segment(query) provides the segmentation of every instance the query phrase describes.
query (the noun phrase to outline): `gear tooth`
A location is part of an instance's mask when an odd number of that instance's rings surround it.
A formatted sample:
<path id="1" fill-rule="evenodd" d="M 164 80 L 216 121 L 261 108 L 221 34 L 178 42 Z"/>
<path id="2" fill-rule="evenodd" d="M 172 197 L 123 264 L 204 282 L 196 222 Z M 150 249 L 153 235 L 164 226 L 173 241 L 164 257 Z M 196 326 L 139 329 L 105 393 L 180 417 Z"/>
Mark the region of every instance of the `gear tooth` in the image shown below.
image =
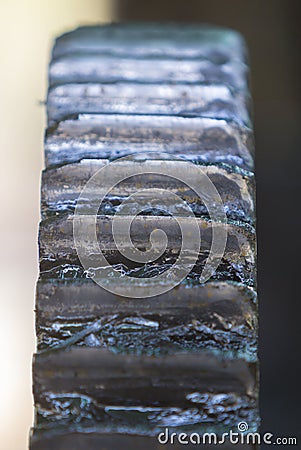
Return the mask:
<path id="1" fill-rule="evenodd" d="M 256 262 L 254 147 L 248 80 L 249 71 L 244 40 L 233 30 L 197 25 L 113 24 L 79 28 L 56 38 L 49 69 L 49 87 L 47 101 L 48 127 L 45 136 L 45 168 L 42 175 L 39 239 L 40 275 L 37 285 L 36 306 L 37 351 L 34 356 L 33 383 L 36 419 L 30 438 L 30 450 L 62 450 L 134 448 L 152 449 L 163 443 L 173 449 L 168 429 L 178 436 L 182 433 L 215 433 L 217 437 L 238 426 L 254 433 L 259 428 L 258 389 Z"/>

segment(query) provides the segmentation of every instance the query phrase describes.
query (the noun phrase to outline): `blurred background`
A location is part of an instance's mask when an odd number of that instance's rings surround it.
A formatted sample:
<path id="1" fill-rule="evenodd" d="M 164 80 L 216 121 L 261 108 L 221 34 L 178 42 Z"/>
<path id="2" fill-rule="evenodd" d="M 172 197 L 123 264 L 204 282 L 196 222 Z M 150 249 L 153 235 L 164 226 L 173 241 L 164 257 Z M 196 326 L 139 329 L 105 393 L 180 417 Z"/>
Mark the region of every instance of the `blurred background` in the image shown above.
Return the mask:
<path id="1" fill-rule="evenodd" d="M 300 43 L 299 31 L 301 3 L 296 0 L 159 0 L 56 0 L 39 2 L 31 0 L 0 0 L 0 89 L 1 213 L 0 310 L 2 314 L 0 329 L 0 355 L 1 359 L 0 382 L 0 450 L 21 450 L 27 448 L 28 432 L 33 420 L 31 388 L 31 357 L 34 350 L 34 293 L 37 274 L 37 229 L 39 218 L 39 192 L 40 172 L 43 166 L 42 142 L 45 123 L 43 102 L 46 95 L 48 60 L 53 37 L 77 25 L 110 21 L 143 20 L 166 20 L 204 22 L 235 28 L 245 36 L 250 51 L 257 157 L 258 251 L 258 277 L 260 301 L 261 412 L 263 432 L 268 431 L 277 436 L 297 436 L 300 426 L 300 390 L 299 386 L 300 352 L 300 293 L 297 288 L 299 271 L 300 229 L 300 211 L 299 198 L 301 190 L 300 157 L 301 134 Z"/>
<path id="2" fill-rule="evenodd" d="M 0 450 L 24 450 L 28 448 L 28 434 L 33 421 L 31 374 L 31 361 L 35 346 L 34 327 L 34 304 L 35 284 L 37 277 L 37 230 L 39 218 L 39 193 L 40 173 L 43 166 L 43 138 L 45 123 L 45 111 L 42 103 L 46 98 L 47 75 L 47 66 L 53 39 L 66 30 L 82 24 L 108 21 L 112 21 L 112 3 L 108 0 L 53 0 L 49 1 L 25 0 L 0 0 L 0 148 L 1 154 L 0 161 L 1 223 L 0 300 L 1 304 L 0 347 L 1 368 L 0 377 Z"/>

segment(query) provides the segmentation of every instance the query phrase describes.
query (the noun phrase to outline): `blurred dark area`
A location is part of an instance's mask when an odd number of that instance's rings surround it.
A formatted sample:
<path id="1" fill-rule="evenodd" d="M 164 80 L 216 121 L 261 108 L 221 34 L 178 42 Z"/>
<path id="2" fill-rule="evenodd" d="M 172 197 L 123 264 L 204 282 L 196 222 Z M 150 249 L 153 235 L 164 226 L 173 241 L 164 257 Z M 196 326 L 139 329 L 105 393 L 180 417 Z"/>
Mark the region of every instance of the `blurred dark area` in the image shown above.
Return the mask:
<path id="1" fill-rule="evenodd" d="M 241 32 L 246 39 L 250 54 L 251 68 L 251 85 L 254 103 L 254 121 L 256 144 L 258 255 L 258 284 L 260 307 L 261 409 L 262 421 L 262 432 L 270 432 L 277 436 L 298 436 L 300 428 L 300 311 L 299 253 L 300 249 L 300 210 L 299 199 L 301 184 L 300 164 L 301 160 L 301 116 L 300 112 L 301 82 L 300 60 L 301 42 L 299 32 L 301 24 L 301 2 L 292 0 L 224 0 L 185 0 L 146 1 L 140 0 L 116 0 L 116 21 L 182 21 L 207 23 L 233 28 Z"/>

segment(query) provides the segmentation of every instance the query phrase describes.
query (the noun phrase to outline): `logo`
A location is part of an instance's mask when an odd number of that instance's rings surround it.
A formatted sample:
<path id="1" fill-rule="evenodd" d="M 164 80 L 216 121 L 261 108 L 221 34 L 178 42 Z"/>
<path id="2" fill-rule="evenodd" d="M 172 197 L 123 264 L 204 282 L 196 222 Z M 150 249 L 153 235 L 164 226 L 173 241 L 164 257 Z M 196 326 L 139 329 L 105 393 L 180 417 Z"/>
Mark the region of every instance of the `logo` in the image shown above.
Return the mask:
<path id="1" fill-rule="evenodd" d="M 122 258 L 134 264 L 144 265 L 155 263 L 170 247 L 166 230 L 159 228 L 160 224 L 176 221 L 181 233 L 181 245 L 175 262 L 160 274 L 137 278 L 120 271 L 115 265 L 109 262 L 103 247 L 101 233 L 97 233 L 97 223 L 101 219 L 98 213 L 100 206 L 110 192 L 127 180 L 145 176 L 154 179 L 158 176 L 175 181 L 193 192 L 198 201 L 205 205 L 209 216 L 212 230 L 211 247 L 199 278 L 199 283 L 204 283 L 213 275 L 221 260 L 226 246 L 227 234 L 225 225 L 227 221 L 222 200 L 216 188 L 202 167 L 182 159 L 160 154 L 160 161 L 153 152 L 147 154 L 124 157 L 102 166 L 88 181 L 82 190 L 75 209 L 73 224 L 74 241 L 79 259 L 84 269 L 89 272 L 97 259 L 97 269 L 91 277 L 101 287 L 117 295 L 134 298 L 144 298 L 159 295 L 172 289 L 187 277 L 196 263 L 201 250 L 202 240 L 202 220 L 196 217 L 189 203 L 171 189 L 154 187 L 150 186 L 144 187 L 139 183 L 136 190 L 121 201 L 114 214 L 110 218 L 112 241 Z M 154 227 L 147 236 L 142 237 L 148 242 L 146 248 L 140 249 L 132 240 L 131 231 L 136 222 L 136 229 L 143 235 L 143 221 L 140 215 L 145 216 L 147 198 L 147 210 L 161 210 L 158 216 L 149 216 L 149 223 L 153 223 Z M 95 204 L 95 192 L 99 194 Z"/>

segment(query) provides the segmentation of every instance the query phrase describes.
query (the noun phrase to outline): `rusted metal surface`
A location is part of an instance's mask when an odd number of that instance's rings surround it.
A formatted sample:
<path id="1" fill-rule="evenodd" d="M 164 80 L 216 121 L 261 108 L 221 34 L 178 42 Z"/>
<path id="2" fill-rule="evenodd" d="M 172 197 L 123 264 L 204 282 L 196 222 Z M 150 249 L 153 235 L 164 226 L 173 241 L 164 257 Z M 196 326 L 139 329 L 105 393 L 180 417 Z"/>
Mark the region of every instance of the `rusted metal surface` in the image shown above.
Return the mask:
<path id="1" fill-rule="evenodd" d="M 49 72 L 49 89 L 47 101 L 48 127 L 45 138 L 45 168 L 42 178 L 41 217 L 39 236 L 40 276 L 37 287 L 36 314 L 37 350 L 33 365 L 36 418 L 31 440 L 31 450 L 72 449 L 159 448 L 158 434 L 170 427 L 174 432 L 198 433 L 213 432 L 220 435 L 244 420 L 252 431 L 258 430 L 257 319 L 254 148 L 250 108 L 247 55 L 243 39 L 236 32 L 211 27 L 143 24 L 84 27 L 59 37 L 54 46 Z M 188 230 L 191 217 L 183 216 L 180 204 L 173 203 L 168 215 L 163 211 L 165 205 L 161 190 L 180 197 L 190 209 L 201 237 L 201 246 L 197 255 L 185 251 L 184 265 L 193 260 L 189 274 L 171 290 L 172 279 L 161 280 L 162 294 L 146 298 L 132 298 L 132 283 L 138 291 L 148 292 L 148 280 L 177 264 L 177 257 L 182 245 L 181 225 Z M 225 221 L 214 219 L 204 197 L 200 198 L 191 187 L 181 183 L 188 161 L 199 168 L 215 187 L 223 204 Z M 164 254 L 145 264 L 130 262 L 125 255 L 134 243 L 136 253 L 146 253 L 152 230 L 162 230 L 168 238 Z M 98 265 L 97 253 L 87 238 L 79 250 L 74 237 L 74 228 L 87 220 L 89 224 L 94 223 L 99 247 L 114 272 L 121 274 L 118 280 Z M 200 282 L 200 276 L 209 259 L 215 231 L 222 226 L 227 236 L 219 264 L 211 278 L 204 283 Z M 122 223 L 135 216 L 135 195 L 140 189 L 143 209 L 132 223 L 130 244 L 120 232 L 116 246 L 114 231 L 115 216 L 126 201 L 128 210 L 117 219 Z M 115 159 L 114 174 L 124 182 L 111 186 L 110 173 L 104 170 Z M 103 168 L 101 183 L 87 184 Z M 192 170 L 187 175 L 193 185 L 198 183 L 197 174 Z M 89 259 L 89 265 L 84 267 L 81 258 Z M 242 444 L 233 448 L 254 448 Z M 121 157 L 130 155 L 130 159 L 117 161 Z M 179 448 L 169 442 L 166 448 Z M 139 175 L 127 178 L 134 171 Z M 116 294 L 115 285 L 123 295 Z"/>

